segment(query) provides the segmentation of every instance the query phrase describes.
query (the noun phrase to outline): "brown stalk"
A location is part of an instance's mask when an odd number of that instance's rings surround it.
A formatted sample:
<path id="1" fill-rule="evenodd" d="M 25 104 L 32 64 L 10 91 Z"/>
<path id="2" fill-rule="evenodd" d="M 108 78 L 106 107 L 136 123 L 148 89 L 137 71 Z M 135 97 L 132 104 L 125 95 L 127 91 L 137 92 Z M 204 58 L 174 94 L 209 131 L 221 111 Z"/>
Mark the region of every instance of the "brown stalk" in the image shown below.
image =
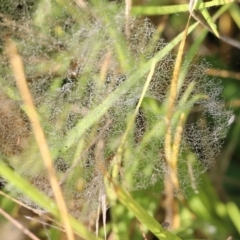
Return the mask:
<path id="1" fill-rule="evenodd" d="M 83 0 L 75 0 L 75 1 L 79 7 L 80 6 L 82 8 L 87 8 L 88 4 Z"/>
<path id="2" fill-rule="evenodd" d="M 168 100 L 168 109 L 165 120 L 167 127 L 167 132 L 165 138 L 165 150 L 167 161 L 167 162 L 171 163 L 171 153 L 172 137 L 171 120 L 175 107 L 175 103 L 177 96 L 178 81 L 182 62 L 182 57 L 184 49 L 186 39 L 191 15 L 188 20 L 187 25 L 184 32 L 183 38 L 180 44 L 176 60 L 176 63 L 174 67 L 173 75 L 170 88 L 170 92 Z"/>
<path id="3" fill-rule="evenodd" d="M 20 223 L 16 220 L 13 218 L 6 212 L 1 208 L 0 209 L 0 214 L 4 217 L 16 227 L 23 233 L 31 239 L 34 240 L 41 240 L 37 237 L 31 232 Z"/>
<path id="4" fill-rule="evenodd" d="M 5 197 L 19 205 L 27 209 L 32 211 L 33 212 L 38 215 L 42 214 L 41 213 L 39 210 L 35 209 L 34 209 L 23 203 L 14 198 L 9 195 L 5 193 L 0 190 L 0 195 L 4 196 Z"/>
<path id="5" fill-rule="evenodd" d="M 130 14 L 132 6 L 132 0 L 125 0 L 125 6 L 126 4 L 125 11 L 125 34 L 127 38 L 129 37 L 131 33 L 130 32 Z"/>
<path id="6" fill-rule="evenodd" d="M 21 202 L 9 195 L 5 193 L 0 190 L 0 195 L 4 196 L 5 197 L 14 202 L 20 206 L 29 210 L 35 214 L 39 216 L 42 216 L 41 210 L 35 209 L 31 207 L 30 207 L 22 202 Z M 47 215 L 44 215 L 44 218 L 52 222 L 53 223 L 54 223 L 59 226 L 56 226 L 44 223 L 46 225 L 50 225 L 50 226 L 59 230 L 63 232 L 65 232 L 65 231 L 59 223 L 54 220 L 54 219 Z"/>
<path id="7" fill-rule="evenodd" d="M 165 121 L 167 129 L 165 137 L 165 155 L 167 166 L 167 172 L 165 175 L 165 180 L 164 184 L 165 190 L 165 200 L 164 202 L 166 214 L 165 217 L 165 222 L 169 223 L 171 229 L 178 228 L 180 224 L 179 216 L 178 211 L 178 203 L 174 196 L 174 191 L 178 189 L 178 185 L 177 166 L 179 147 L 181 140 L 181 134 L 182 130 L 181 129 L 183 124 L 180 116 L 179 124 L 180 128 L 179 129 L 179 133 L 175 135 L 175 139 L 172 139 L 172 128 L 171 121 L 175 109 L 175 105 L 177 97 L 178 91 L 178 83 L 183 53 L 189 25 L 191 17 L 190 13 L 188 20 L 183 36 L 182 40 L 180 44 L 176 60 L 173 72 L 173 76 L 171 81 L 170 90 L 168 101 L 168 110 L 166 114 Z"/>
<path id="8" fill-rule="evenodd" d="M 207 69 L 206 72 L 207 75 L 211 76 L 215 76 L 223 78 L 230 78 L 238 80 L 240 80 L 240 73 L 238 72 L 229 71 L 225 70 L 215 69 Z"/>
<path id="9" fill-rule="evenodd" d="M 173 169 L 175 174 L 174 175 L 172 179 L 174 187 L 177 189 L 179 188 L 179 184 L 177 176 L 177 161 L 179 152 L 179 148 L 181 143 L 183 128 L 185 121 L 185 115 L 183 112 L 180 116 L 179 122 L 176 131 L 175 136 L 173 142 L 172 150 L 172 154 L 171 169 Z"/>
<path id="10" fill-rule="evenodd" d="M 26 111 L 30 121 L 41 156 L 45 166 L 48 172 L 49 179 L 60 214 L 62 222 L 66 229 L 66 233 L 69 240 L 74 240 L 74 235 L 70 223 L 67 209 L 61 190 L 60 186 L 58 182 L 50 153 L 44 133 L 39 120 L 37 112 L 35 108 L 31 94 L 28 87 L 24 72 L 24 69 L 21 57 L 20 56 L 17 51 L 17 47 L 12 40 L 8 39 L 6 43 L 6 48 L 7 52 L 13 72 L 16 82 L 18 88 L 24 104 L 26 108 Z"/>

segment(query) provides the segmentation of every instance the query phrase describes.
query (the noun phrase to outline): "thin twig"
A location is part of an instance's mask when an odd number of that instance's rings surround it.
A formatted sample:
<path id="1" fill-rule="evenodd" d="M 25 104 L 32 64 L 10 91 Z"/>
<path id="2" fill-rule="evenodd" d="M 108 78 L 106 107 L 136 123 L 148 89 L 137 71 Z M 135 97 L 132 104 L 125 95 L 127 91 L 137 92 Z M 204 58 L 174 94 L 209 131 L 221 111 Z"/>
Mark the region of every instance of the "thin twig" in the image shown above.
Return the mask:
<path id="1" fill-rule="evenodd" d="M 14 202 L 20 206 L 25 208 L 31 211 L 40 217 L 41 217 L 43 213 L 42 214 L 42 210 L 31 208 L 33 207 L 30 207 L 22 202 L 21 202 L 9 195 L 5 193 L 0 190 L 0 195 L 1 195 L 9 199 Z M 62 228 L 62 225 L 61 225 L 52 218 L 50 216 L 46 215 L 44 215 L 45 218 L 50 221 L 56 224 L 57 225 L 58 225 L 57 227 L 53 225 L 51 225 L 51 226 L 60 230 L 64 232 L 66 231 Z"/>
<path id="2" fill-rule="evenodd" d="M 0 190 L 0 194 L 5 197 L 16 203 L 21 206 L 29 210 L 30 210 L 36 214 L 39 215 L 41 214 L 41 210 L 35 209 L 32 208 L 22 202 L 21 202 L 16 199 L 5 193 Z"/>
<path id="3" fill-rule="evenodd" d="M 0 214 L 3 216 L 16 227 L 22 232 L 26 235 L 33 240 L 41 240 L 37 237 L 31 232 L 16 220 L 13 218 L 0 207 Z"/>

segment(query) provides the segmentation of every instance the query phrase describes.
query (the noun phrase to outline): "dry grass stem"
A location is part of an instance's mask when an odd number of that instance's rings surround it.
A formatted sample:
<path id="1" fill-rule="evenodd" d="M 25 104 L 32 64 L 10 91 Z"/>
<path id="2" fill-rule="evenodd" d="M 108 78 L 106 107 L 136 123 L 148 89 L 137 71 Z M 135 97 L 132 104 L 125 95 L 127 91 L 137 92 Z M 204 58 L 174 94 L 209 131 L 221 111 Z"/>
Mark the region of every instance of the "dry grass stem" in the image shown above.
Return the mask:
<path id="1" fill-rule="evenodd" d="M 31 94 L 28 87 L 27 82 L 25 77 L 23 64 L 20 56 L 17 51 L 17 48 L 13 41 L 9 39 L 7 42 L 6 47 L 7 52 L 13 72 L 16 82 L 18 88 L 24 103 L 26 110 L 28 116 L 34 133 L 37 144 L 45 166 L 48 172 L 50 182 L 54 195 L 61 217 L 63 223 L 66 229 L 66 233 L 69 240 L 74 240 L 74 235 L 70 223 L 67 209 L 61 190 L 60 186 L 58 182 L 50 153 L 46 139 L 39 120 L 38 115 L 35 108 Z"/>
<path id="2" fill-rule="evenodd" d="M 30 207 L 22 202 L 21 202 L 9 195 L 5 193 L 0 190 L 0 195 L 1 195 L 9 199 L 14 202 L 20 206 L 29 210 L 36 214 L 36 215 L 41 216 L 42 216 L 42 212 L 41 212 L 38 210 Z M 60 230 L 63 232 L 65 232 L 65 231 L 59 223 L 54 220 L 54 219 L 47 215 L 44 215 L 44 218 L 48 220 L 49 221 L 50 221 L 55 224 L 59 226 L 56 226 L 45 223 L 44 224 Z"/>
<path id="3" fill-rule="evenodd" d="M 216 69 L 207 69 L 206 72 L 207 75 L 212 76 L 224 78 L 230 78 L 238 80 L 240 80 L 240 73 L 231 71 Z"/>
<path id="4" fill-rule="evenodd" d="M 170 162 L 171 166 L 171 170 L 173 170 L 172 182 L 175 188 L 178 189 L 179 189 L 179 184 L 177 170 L 177 166 L 179 150 L 181 142 L 183 129 L 185 121 L 185 115 L 183 112 L 180 116 L 179 123 L 177 127 L 175 136 L 174 137 L 172 149 L 172 161 Z M 172 173 L 171 171 L 170 175 Z"/>
<path id="5" fill-rule="evenodd" d="M 34 240 L 41 240 L 37 237 L 31 232 L 16 220 L 13 218 L 1 208 L 0 209 L 0 214 L 4 217 L 16 227 L 23 233 L 31 239 Z"/>
<path id="6" fill-rule="evenodd" d="M 179 48 L 174 67 L 172 81 L 171 79 L 170 91 L 168 101 L 168 106 L 165 121 L 167 130 L 165 136 L 165 156 L 169 173 L 165 173 L 165 180 L 164 184 L 165 192 L 165 209 L 166 213 L 165 217 L 165 221 L 169 222 L 171 230 L 177 228 L 180 226 L 178 202 L 176 200 L 174 196 L 175 191 L 180 188 L 177 186 L 179 185 L 178 181 L 177 170 L 177 163 L 179 147 L 181 140 L 182 129 L 184 121 L 184 115 L 180 117 L 179 127 L 178 132 L 179 133 L 175 135 L 175 139 L 172 139 L 172 127 L 171 120 L 174 112 L 178 89 L 178 83 L 182 61 L 183 52 L 184 52 L 185 43 L 187 36 L 188 29 L 191 17 L 190 13 L 188 20 Z M 181 199 L 182 197 L 181 193 L 180 195 Z"/>
<path id="7" fill-rule="evenodd" d="M 149 73 L 145 84 L 142 91 L 140 98 L 132 116 L 128 124 L 124 133 L 120 144 L 118 148 L 117 153 L 114 157 L 113 162 L 113 169 L 112 173 L 113 179 L 116 179 L 117 176 L 119 171 L 119 167 L 121 164 L 121 160 L 124 149 L 124 146 L 128 135 L 133 125 L 140 108 L 141 105 L 150 83 L 153 76 L 156 64 L 156 63 L 154 60 L 153 62 Z"/>
<path id="8" fill-rule="evenodd" d="M 125 11 L 125 34 L 127 38 L 130 36 L 130 28 L 129 24 L 130 20 L 130 14 L 132 6 L 132 0 L 125 0 L 125 6 L 126 4 Z"/>
<path id="9" fill-rule="evenodd" d="M 79 7 L 80 6 L 82 8 L 86 8 L 88 6 L 86 2 L 83 0 L 75 0 L 75 1 Z"/>

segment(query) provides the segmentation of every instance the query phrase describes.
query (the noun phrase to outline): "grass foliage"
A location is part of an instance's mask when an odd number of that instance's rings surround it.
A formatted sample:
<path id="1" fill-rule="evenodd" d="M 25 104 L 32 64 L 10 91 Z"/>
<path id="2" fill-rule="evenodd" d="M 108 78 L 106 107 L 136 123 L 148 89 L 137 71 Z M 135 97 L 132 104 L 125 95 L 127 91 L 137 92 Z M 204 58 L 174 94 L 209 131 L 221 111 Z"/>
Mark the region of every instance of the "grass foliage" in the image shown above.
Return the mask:
<path id="1" fill-rule="evenodd" d="M 240 22 L 239 5 L 235 2 L 214 0 L 209 2 L 193 1 L 189 4 L 179 4 L 175 1 L 163 6 L 151 1 L 146 5 L 128 1 L 118 3 L 107 1 L 28 0 L 24 1 L 1 1 L 0 6 L 1 53 L 0 68 L 0 132 L 0 177 L 1 192 L 0 204 L 1 212 L 9 214 L 1 216 L 0 233 L 10 239 L 90 239 L 217 239 L 237 239 L 240 235 L 239 223 L 240 215 L 238 197 L 224 201 L 206 172 L 217 160 L 221 166 L 221 179 L 225 175 L 230 156 L 236 148 L 239 127 L 235 125 L 224 145 L 224 140 L 232 123 L 233 112 L 225 108 L 225 103 L 222 93 L 230 101 L 231 90 L 240 87 L 233 84 L 222 86 L 216 77 L 206 77 L 213 66 L 200 58 L 209 32 L 212 37 L 221 39 L 230 46 L 239 47 L 239 41 L 223 35 L 215 21 L 227 14 L 238 27 Z M 165 15 L 155 27 L 144 16 L 158 16 Z M 13 223 L 18 230 L 9 233 L 6 227 Z M 183 21 L 184 27 L 177 28 L 179 19 Z M 26 215 L 34 216 L 26 224 Z M 213 15 L 209 7 L 217 7 Z M 239 77 L 236 73 L 226 72 L 232 76 Z M 33 225 L 34 219 L 40 219 L 38 224 Z M 172 30 L 166 30 L 172 22 Z M 19 225 L 14 222 L 14 218 L 18 219 Z M 164 42 L 161 35 L 167 38 Z"/>

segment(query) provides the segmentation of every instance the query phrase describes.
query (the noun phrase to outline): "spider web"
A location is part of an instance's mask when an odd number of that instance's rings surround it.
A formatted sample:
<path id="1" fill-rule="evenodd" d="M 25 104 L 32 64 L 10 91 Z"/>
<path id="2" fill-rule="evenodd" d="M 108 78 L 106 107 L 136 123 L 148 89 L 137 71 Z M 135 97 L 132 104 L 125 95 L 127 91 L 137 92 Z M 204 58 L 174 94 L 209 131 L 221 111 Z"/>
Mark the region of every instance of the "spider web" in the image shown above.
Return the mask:
<path id="1" fill-rule="evenodd" d="M 33 96 L 50 149 L 55 157 L 54 163 L 64 196 L 71 213 L 79 218 L 89 216 L 97 209 L 99 193 L 105 190 L 104 179 L 96 161 L 101 161 L 107 170 L 111 164 L 112 160 L 116 154 L 129 119 L 137 105 L 146 77 L 141 79 L 115 103 L 101 119 L 84 133 L 70 148 L 64 146 L 67 133 L 76 127 L 77 123 L 102 102 L 140 67 L 141 63 L 151 58 L 167 44 L 162 39 L 152 44 L 152 38 L 157 32 L 148 20 L 141 21 L 134 19 L 130 20 L 131 35 L 125 40 L 127 48 L 126 55 L 133 60 L 132 68 L 124 71 L 115 46 L 116 42 L 110 37 L 107 24 L 98 15 L 97 9 L 88 16 L 84 15 L 82 23 L 73 18 L 68 11 L 55 3 L 52 3 L 51 8 L 40 18 L 38 13 L 43 10 L 43 1 L 39 1 L 37 6 L 33 6 L 30 0 L 16 17 L 12 6 L 18 6 L 15 1 L 0 4 L 2 22 L 1 27 L 5 32 L 9 31 L 11 36 L 16 42 L 25 67 L 25 72 L 29 87 Z M 207 63 L 190 64 L 189 70 L 179 90 L 172 122 L 173 134 L 181 112 L 190 112 L 181 143 L 178 161 L 178 176 L 182 190 L 191 187 L 193 181 L 189 173 L 189 165 L 196 181 L 202 173 L 212 165 L 216 156 L 219 152 L 228 129 L 228 121 L 232 112 L 224 110 L 224 103 L 220 96 L 222 89 L 219 82 L 214 79 L 207 79 L 203 71 L 208 67 Z M 164 136 L 166 129 L 165 118 L 169 86 L 171 81 L 175 58 L 174 53 L 170 53 L 157 64 L 148 90 L 131 131 L 127 136 L 120 170 L 119 183 L 131 190 L 135 190 L 147 188 L 164 179 L 164 175 L 170 170 L 166 166 L 164 154 Z M 53 197 L 47 173 L 44 167 L 27 118 L 23 110 L 21 101 L 16 88 L 14 78 L 4 53 L 2 53 L 0 78 L 2 89 L 0 93 L 0 139 L 1 153 L 8 158 L 8 164 L 49 197 Z M 122 10 L 111 19 L 119 34 L 123 32 L 125 22 Z M 40 208 L 8 183 L 6 188 L 22 201 L 35 208 Z M 195 87 L 190 91 L 191 83 Z M 183 101 L 188 91 L 187 100 Z"/>

